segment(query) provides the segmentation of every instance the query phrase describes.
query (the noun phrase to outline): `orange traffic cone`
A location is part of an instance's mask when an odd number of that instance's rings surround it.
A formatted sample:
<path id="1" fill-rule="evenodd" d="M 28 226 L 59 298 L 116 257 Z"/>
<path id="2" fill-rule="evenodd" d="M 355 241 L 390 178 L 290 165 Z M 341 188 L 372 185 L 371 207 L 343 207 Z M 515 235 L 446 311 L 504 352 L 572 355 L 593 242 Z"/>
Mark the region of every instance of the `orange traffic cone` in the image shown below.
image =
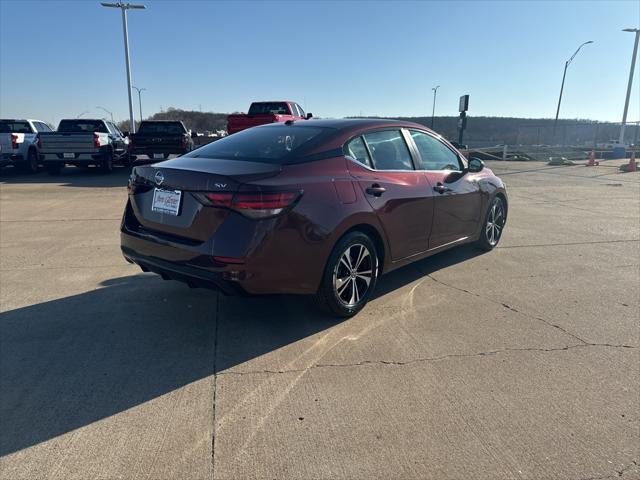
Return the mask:
<path id="1" fill-rule="evenodd" d="M 627 171 L 628 172 L 635 172 L 637 169 L 635 156 L 635 152 L 632 152 L 628 166 Z"/>
<path id="2" fill-rule="evenodd" d="M 592 150 L 589 156 L 586 166 L 590 167 L 599 165 L 599 161 L 598 163 L 595 159 L 595 152 L 596 151 Z"/>

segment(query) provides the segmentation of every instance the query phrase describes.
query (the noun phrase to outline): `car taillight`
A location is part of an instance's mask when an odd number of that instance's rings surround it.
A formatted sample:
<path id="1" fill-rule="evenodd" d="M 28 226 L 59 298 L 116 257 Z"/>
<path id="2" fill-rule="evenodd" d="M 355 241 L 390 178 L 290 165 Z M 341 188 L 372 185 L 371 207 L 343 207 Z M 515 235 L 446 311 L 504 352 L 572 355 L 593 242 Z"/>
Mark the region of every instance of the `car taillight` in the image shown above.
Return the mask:
<path id="1" fill-rule="evenodd" d="M 18 147 L 18 134 L 13 133 L 12 135 L 11 133 L 11 143 L 12 149 L 17 149 Z"/>
<path id="2" fill-rule="evenodd" d="M 186 149 L 188 145 L 188 140 L 186 136 L 183 136 L 182 139 L 181 145 L 183 149 Z"/>
<path id="3" fill-rule="evenodd" d="M 100 139 L 99 134 L 94 132 L 93 137 L 93 141 L 95 149 L 96 148 L 100 148 Z"/>
<path id="4" fill-rule="evenodd" d="M 41 149 L 42 149 L 42 142 L 40 134 L 36 134 L 36 143 L 38 148 Z"/>
<path id="5" fill-rule="evenodd" d="M 203 203 L 210 206 L 230 208 L 250 218 L 258 219 L 275 216 L 283 212 L 294 204 L 300 197 L 303 192 L 297 191 L 286 191 L 284 192 L 244 192 L 235 194 L 222 192 L 194 193 L 194 195 Z"/>
<path id="6" fill-rule="evenodd" d="M 130 151 L 133 150 L 134 146 L 134 141 L 132 137 L 129 138 L 128 148 Z"/>

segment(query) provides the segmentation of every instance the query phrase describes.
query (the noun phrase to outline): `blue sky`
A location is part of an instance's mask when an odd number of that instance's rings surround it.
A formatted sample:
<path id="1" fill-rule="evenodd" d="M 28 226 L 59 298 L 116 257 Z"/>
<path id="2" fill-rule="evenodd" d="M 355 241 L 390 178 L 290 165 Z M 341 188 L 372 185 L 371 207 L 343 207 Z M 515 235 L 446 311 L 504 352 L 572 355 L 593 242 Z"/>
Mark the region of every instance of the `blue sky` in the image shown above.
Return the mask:
<path id="1" fill-rule="evenodd" d="M 318 116 L 374 115 L 395 116 L 431 115 L 432 86 L 439 85 L 436 115 L 456 115 L 459 95 L 471 94 L 469 115 L 554 117 L 564 63 L 582 42 L 593 39 L 595 43 L 585 46 L 569 67 L 560 118 L 587 118 L 608 121 L 621 120 L 634 37 L 620 29 L 640 26 L 640 1 L 521 2 L 517 1 L 479 2 L 289 1 L 233 2 L 138 0 L 149 8 L 129 13 L 129 21 L 133 84 L 148 89 L 143 94 L 144 116 L 169 107 L 221 112 L 245 111 L 253 99 L 294 99 Z M 0 0 L 0 117 L 34 117 L 56 124 L 59 119 L 90 111 L 86 116 L 105 116 L 96 106 L 105 106 L 118 119 L 128 118 L 120 10 L 103 8 L 94 0 L 58 1 Z M 628 120 L 640 120 L 640 79 L 638 61 Z"/>

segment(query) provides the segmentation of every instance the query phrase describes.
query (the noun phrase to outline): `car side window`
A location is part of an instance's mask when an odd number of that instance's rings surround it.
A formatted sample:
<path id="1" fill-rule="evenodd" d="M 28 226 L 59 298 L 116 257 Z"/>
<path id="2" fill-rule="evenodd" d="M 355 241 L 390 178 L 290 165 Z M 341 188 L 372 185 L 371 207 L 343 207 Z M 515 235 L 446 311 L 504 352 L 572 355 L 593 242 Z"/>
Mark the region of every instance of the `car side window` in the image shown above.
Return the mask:
<path id="1" fill-rule="evenodd" d="M 52 130 L 48 125 L 44 123 L 40 123 L 40 124 L 42 127 L 42 132 L 51 132 Z"/>
<path id="2" fill-rule="evenodd" d="M 299 116 L 303 118 L 305 117 L 305 113 L 301 106 L 298 104 L 296 104 L 297 108 L 299 112 Z"/>
<path id="3" fill-rule="evenodd" d="M 364 138 L 370 150 L 373 157 L 373 164 L 376 170 L 414 170 L 412 159 L 406 143 L 400 130 L 386 130 L 364 134 Z"/>
<path id="4" fill-rule="evenodd" d="M 458 156 L 441 141 L 423 132 L 412 130 L 409 132 L 415 143 L 421 158 L 422 164 L 422 168 L 426 170 L 463 170 Z"/>
<path id="5" fill-rule="evenodd" d="M 346 148 L 347 154 L 353 158 L 360 163 L 372 168 L 372 165 L 370 157 L 362 137 L 357 137 L 348 142 Z"/>

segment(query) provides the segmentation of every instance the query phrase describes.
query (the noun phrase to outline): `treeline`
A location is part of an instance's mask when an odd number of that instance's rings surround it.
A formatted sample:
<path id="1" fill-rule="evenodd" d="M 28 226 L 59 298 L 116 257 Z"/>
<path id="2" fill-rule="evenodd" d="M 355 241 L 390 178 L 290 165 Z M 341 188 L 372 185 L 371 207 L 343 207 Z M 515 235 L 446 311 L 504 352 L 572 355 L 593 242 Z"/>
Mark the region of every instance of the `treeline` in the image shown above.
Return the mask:
<path id="1" fill-rule="evenodd" d="M 560 120 L 554 130 L 554 119 L 532 119 L 512 117 L 477 117 L 469 116 L 467 120 L 467 128 L 464 133 L 463 142 L 475 146 L 503 144 L 551 144 L 558 143 L 583 144 L 596 141 L 605 142 L 617 136 L 616 132 L 619 127 L 615 124 L 600 123 L 589 120 Z M 159 112 L 147 118 L 151 120 L 181 120 L 187 128 L 197 132 L 226 130 L 227 113 L 202 112 L 169 107 L 166 111 Z M 434 118 L 434 130 L 450 140 L 458 140 L 458 117 L 451 116 Z M 395 117 L 399 119 L 410 121 L 431 127 L 431 117 Z M 128 120 L 119 123 L 121 130 L 129 130 Z M 631 126 L 626 131 L 633 141 L 635 127 Z"/>

